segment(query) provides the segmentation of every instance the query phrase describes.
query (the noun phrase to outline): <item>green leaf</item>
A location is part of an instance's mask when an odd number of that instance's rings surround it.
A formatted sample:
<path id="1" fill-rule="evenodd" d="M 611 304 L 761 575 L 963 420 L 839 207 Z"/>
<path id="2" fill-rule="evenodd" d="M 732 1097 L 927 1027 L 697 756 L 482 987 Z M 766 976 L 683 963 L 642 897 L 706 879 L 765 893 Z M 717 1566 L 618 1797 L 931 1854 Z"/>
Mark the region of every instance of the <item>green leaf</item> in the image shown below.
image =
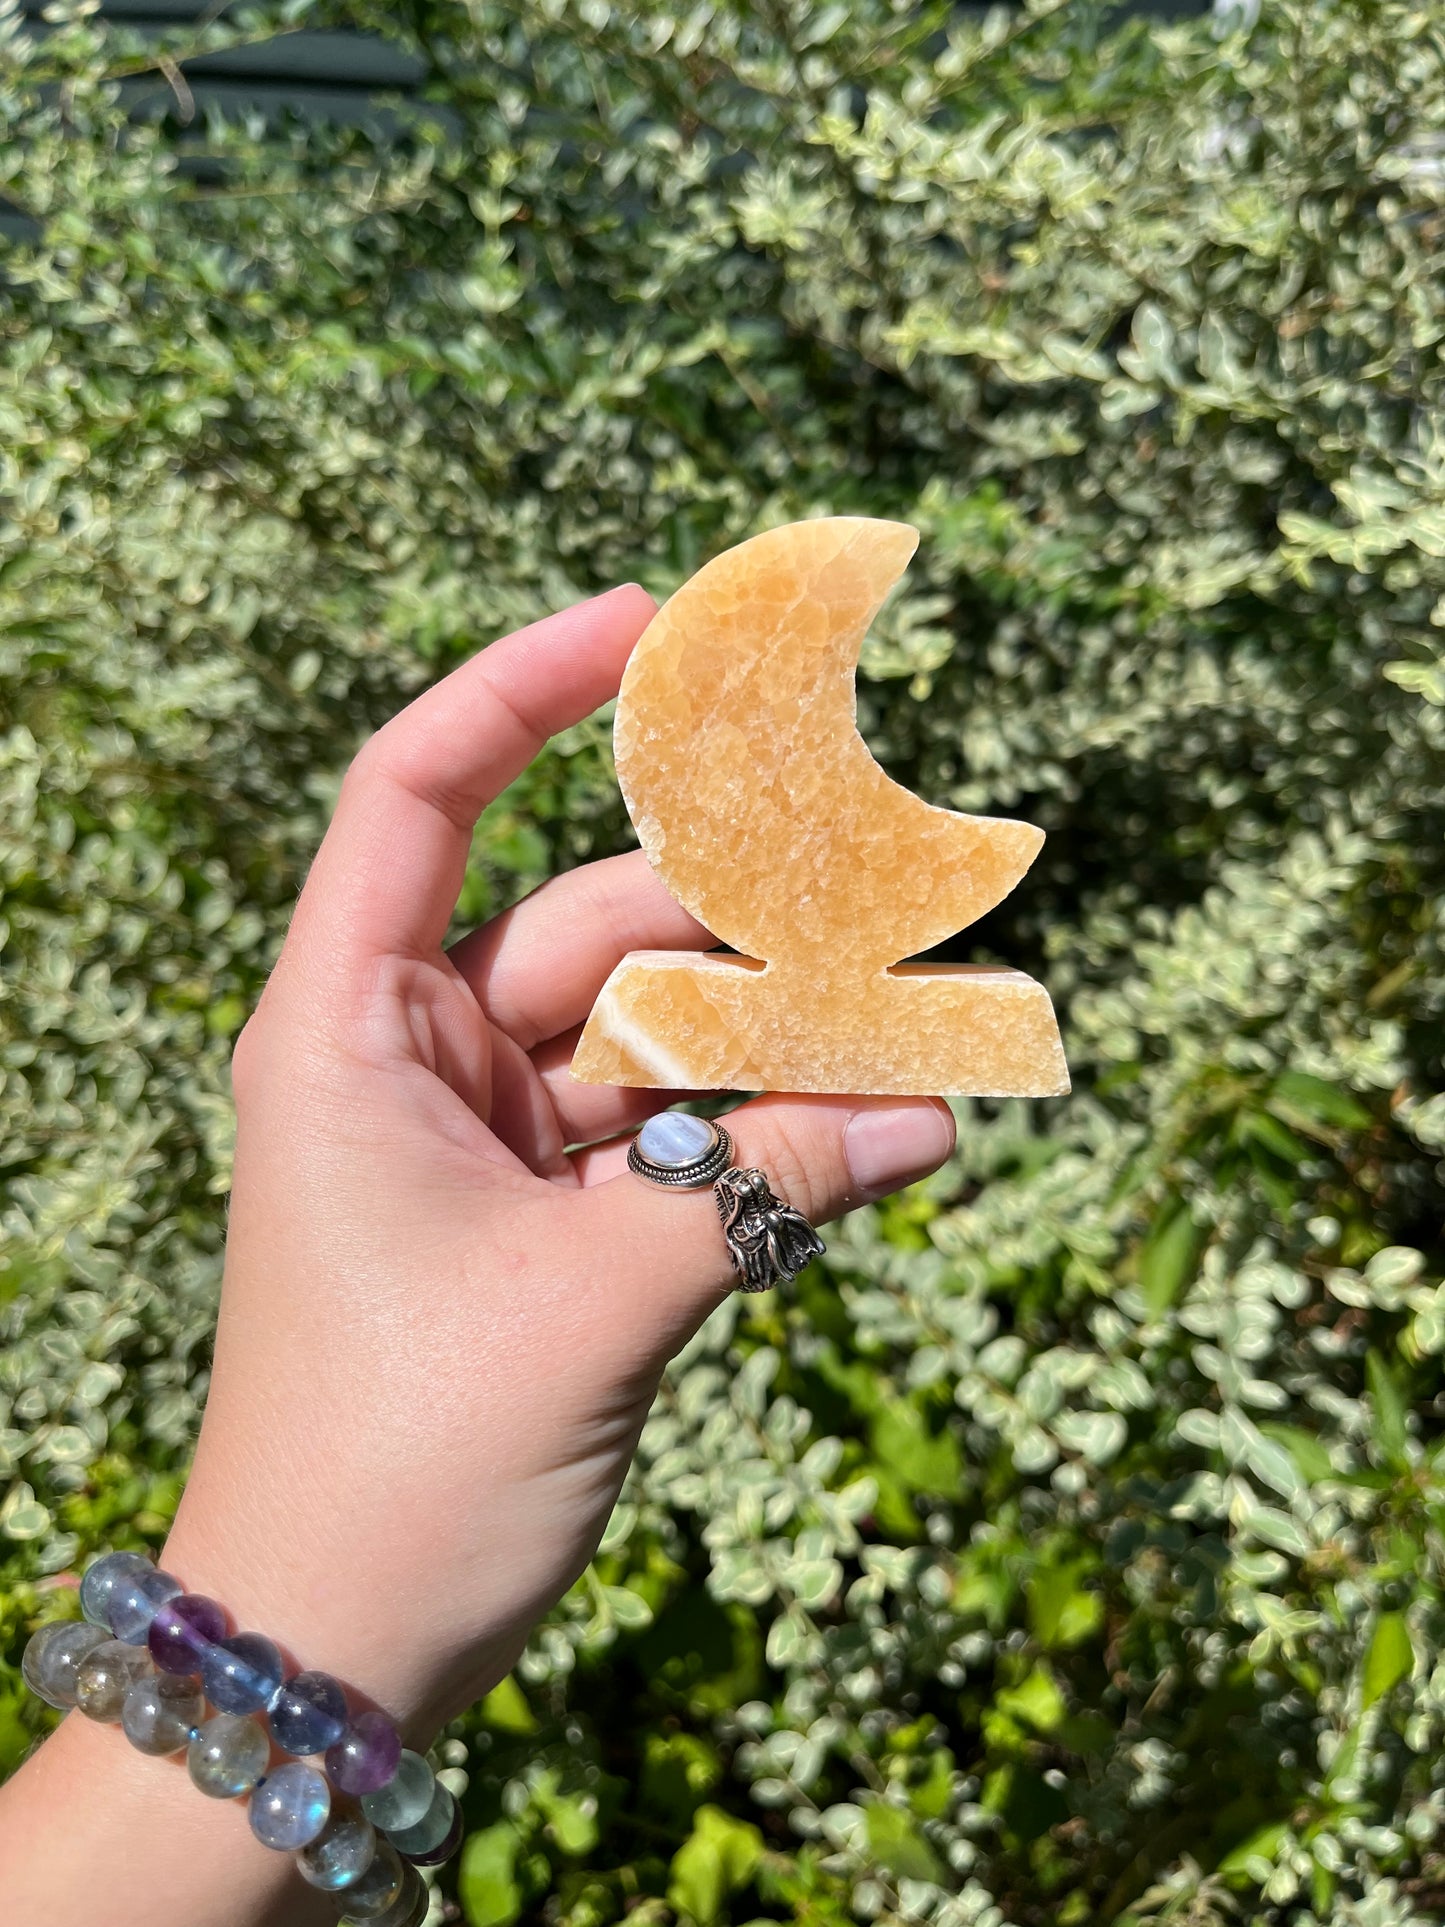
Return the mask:
<path id="1" fill-rule="evenodd" d="M 1161 377 L 1171 384 L 1178 382 L 1179 372 L 1174 360 L 1175 335 L 1172 325 L 1162 310 L 1155 302 L 1146 299 L 1140 302 L 1134 312 L 1131 333 L 1138 366 L 1134 372 Z"/>
<path id="2" fill-rule="evenodd" d="M 1389 1464 L 1399 1469 L 1408 1467 L 1406 1405 L 1401 1388 L 1382 1355 L 1372 1347 L 1366 1356 L 1366 1377 L 1375 1414 L 1375 1438 Z"/>
<path id="3" fill-rule="evenodd" d="M 33 1747 L 36 1736 L 23 1717 L 25 1707 L 30 1698 L 29 1694 L 18 1690 L 12 1693 L 0 1695 L 0 1780 L 17 1769 Z"/>
<path id="4" fill-rule="evenodd" d="M 1194 1222 L 1182 1200 L 1176 1198 L 1163 1209 L 1140 1249 L 1138 1261 L 1138 1279 L 1148 1312 L 1157 1319 L 1173 1304 L 1181 1291 L 1194 1275 L 1206 1234 Z"/>
<path id="5" fill-rule="evenodd" d="M 1280 1847 L 1288 1837 L 1290 1829 L 1285 1822 L 1274 1822 L 1261 1827 L 1228 1853 L 1219 1863 L 1218 1873 L 1229 1880 L 1241 1877 L 1249 1879 L 1262 1879 L 1274 1862 Z"/>
<path id="6" fill-rule="evenodd" d="M 995 1695 L 995 1704 L 1000 1711 L 1035 1728 L 1040 1733 L 1047 1734 L 1056 1731 L 1066 1718 L 1067 1707 L 1062 1693 L 1049 1668 L 1039 1663 L 1018 1686 L 1004 1689 Z"/>
<path id="7" fill-rule="evenodd" d="M 1365 1656 L 1362 1678 L 1362 1706 L 1366 1711 L 1413 1670 L 1413 1647 L 1404 1615 L 1399 1612 L 1384 1612 L 1377 1618 Z"/>
<path id="8" fill-rule="evenodd" d="M 1315 1076 L 1295 1071 L 1288 1071 L 1278 1076 L 1270 1090 L 1269 1107 L 1287 1123 L 1298 1126 L 1306 1122 L 1339 1129 L 1362 1130 L 1372 1126 L 1373 1118 L 1353 1095 Z"/>
<path id="9" fill-rule="evenodd" d="M 638 1784 L 643 1806 L 663 1815 L 680 1833 L 689 1829 L 696 1808 L 721 1777 L 722 1768 L 714 1747 L 700 1736 L 685 1732 L 666 1733 L 650 1732 L 644 1739 L 642 1766 Z"/>
<path id="10" fill-rule="evenodd" d="M 1305 1484 L 1295 1460 L 1282 1443 L 1250 1427 L 1244 1443 L 1242 1455 L 1244 1462 L 1259 1479 L 1285 1498 L 1293 1499 L 1305 1490 Z"/>
<path id="11" fill-rule="evenodd" d="M 1423 1254 L 1411 1246 L 1388 1246 L 1372 1254 L 1365 1268 L 1365 1282 L 1377 1296 L 1377 1301 L 1391 1307 L 1398 1302 L 1396 1295 L 1416 1283 L 1425 1267 Z"/>
<path id="12" fill-rule="evenodd" d="M 1290 1556 L 1307 1557 L 1311 1549 L 1309 1540 L 1299 1525 L 1292 1517 L 1276 1508 L 1258 1507 L 1246 1512 L 1244 1523 L 1251 1532 L 1264 1543 Z"/>
<path id="13" fill-rule="evenodd" d="M 1302 1478 L 1309 1484 L 1336 1476 L 1329 1453 L 1317 1436 L 1300 1427 L 1280 1423 L 1264 1422 L 1259 1427 L 1260 1432 L 1284 1448 L 1290 1455 Z"/>
<path id="14" fill-rule="evenodd" d="M 1333 1798 L 1335 1786 L 1348 1780 L 1353 1771 L 1358 1755 L 1361 1738 L 1361 1727 L 1356 1723 L 1337 1750 L 1331 1763 L 1325 1784 L 1327 1793 Z"/>
<path id="15" fill-rule="evenodd" d="M 521 1688 L 514 1675 L 509 1674 L 485 1696 L 478 1710 L 484 1723 L 496 1730 L 519 1735 L 526 1735 L 537 1731 L 537 1722 Z"/>
<path id="16" fill-rule="evenodd" d="M 908 1812 L 881 1801 L 873 1801 L 866 1806 L 868 1842 L 874 1858 L 895 1877 L 939 1883 L 944 1879 L 944 1870 L 933 1848 Z"/>
<path id="17" fill-rule="evenodd" d="M 730 1896 L 749 1884 L 763 1854 L 763 1838 L 757 1828 L 710 1804 L 697 1809 L 691 1834 L 672 1858 L 667 1893 L 669 1904 L 681 1915 L 703 1927 L 717 1920 Z"/>
<path id="18" fill-rule="evenodd" d="M 1003 1565 L 979 1553 L 966 1553 L 960 1559 L 953 1595 L 954 1610 L 963 1618 L 983 1618 L 994 1632 L 998 1632 L 1005 1624 L 1017 1590 L 1015 1578 Z"/>
<path id="19" fill-rule="evenodd" d="M 628 1587 L 607 1585 L 602 1587 L 602 1595 L 607 1610 L 616 1626 L 623 1631 L 641 1631 L 652 1624 L 652 1609 L 641 1595 Z"/>
<path id="20" fill-rule="evenodd" d="M 591 1854 L 597 1844 L 599 1835 L 597 1798 L 591 1792 L 561 1787 L 555 1774 L 547 1773 L 533 1790 L 533 1802 L 545 1820 L 549 1834 L 560 1852 L 569 1857 L 576 1858 Z"/>
<path id="21" fill-rule="evenodd" d="M 459 1864 L 458 1893 L 468 1927 L 508 1927 L 521 1915 L 523 1896 L 514 1874 L 520 1843 L 511 1824 L 502 1821 L 467 1838 Z"/>
<path id="22" fill-rule="evenodd" d="M 36 1539 L 46 1532 L 51 1523 L 52 1513 L 37 1498 L 31 1485 L 22 1479 L 12 1486 L 0 1508 L 0 1532 L 14 1540 L 22 1542 Z"/>
<path id="23" fill-rule="evenodd" d="M 1123 1414 L 1115 1411 L 1081 1410 L 1061 1412 L 1052 1422 L 1052 1428 L 1060 1443 L 1068 1450 L 1077 1452 L 1092 1464 L 1105 1465 L 1115 1458 L 1128 1439 L 1128 1424 Z"/>
<path id="24" fill-rule="evenodd" d="M 1026 1593 L 1030 1630 L 1043 1647 L 1051 1649 L 1071 1648 L 1089 1639 L 1104 1622 L 1104 1601 L 1096 1591 L 1087 1590 L 1081 1582 L 1093 1569 L 1088 1561 L 1038 1568 L 1028 1582 Z"/>
<path id="25" fill-rule="evenodd" d="M 957 1441 L 949 1430 L 933 1431 L 916 1405 L 896 1398 L 885 1405 L 871 1426 L 871 1445 L 876 1456 L 910 1492 L 949 1496 L 958 1493 L 962 1480 L 962 1459 Z"/>
<path id="26" fill-rule="evenodd" d="M 1236 1123 L 1240 1140 L 1260 1144 L 1291 1168 L 1303 1163 L 1312 1154 L 1305 1142 L 1274 1116 L 1264 1111 L 1244 1110 L 1239 1113 Z"/>
<path id="27" fill-rule="evenodd" d="M 952 1804 L 955 1775 L 954 1755 L 945 1747 L 935 1745 L 928 1751 L 923 1775 L 909 1784 L 908 1793 L 911 1807 L 921 1818 L 943 1819 Z"/>
<path id="28" fill-rule="evenodd" d="M 1385 665 L 1382 672 L 1386 678 L 1407 692 L 1421 696 L 1428 702 L 1437 706 L 1445 706 L 1445 663 L 1428 663 L 1397 659 Z"/>

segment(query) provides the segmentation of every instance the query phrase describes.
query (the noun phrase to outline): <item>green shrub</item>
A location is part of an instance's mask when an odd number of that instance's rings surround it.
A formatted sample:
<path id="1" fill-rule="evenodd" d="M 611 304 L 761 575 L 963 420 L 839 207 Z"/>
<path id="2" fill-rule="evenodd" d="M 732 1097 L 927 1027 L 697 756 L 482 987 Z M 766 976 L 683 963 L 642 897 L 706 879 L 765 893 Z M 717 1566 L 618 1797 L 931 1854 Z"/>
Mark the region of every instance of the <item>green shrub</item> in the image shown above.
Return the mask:
<path id="1" fill-rule="evenodd" d="M 41 225 L 5 262 L 0 414 L 4 1022 L 0 1578 L 0 1749 L 12 1765 L 42 1724 L 13 1672 L 26 1631 L 92 1546 L 162 1535 L 203 1396 L 228 1173 L 227 1046 L 262 982 L 348 754 L 411 689 L 502 628 L 626 576 L 664 593 L 710 553 L 770 521 L 855 509 L 916 520 L 921 558 L 868 646 L 859 702 L 868 737 L 896 774 L 937 801 L 1028 815 L 1050 832 L 1036 871 L 964 945 L 1044 972 L 1063 1012 L 1077 1089 L 1066 1102 L 969 1107 L 951 1171 L 848 1226 L 792 1295 L 721 1309 L 670 1374 L 602 1553 L 507 1682 L 443 1744 L 467 1779 L 460 1901 L 467 1921 L 927 1920 L 949 1927 L 1157 1920 L 1411 1923 L 1445 1903 L 1441 1198 L 1445 681 L 1444 36 L 1438 12 L 1385 0 L 1270 0 L 1253 28 L 1117 26 L 1076 5 L 964 18 L 948 5 L 725 0 L 681 10 L 541 0 L 301 12 L 405 33 L 430 65 L 430 104 L 391 130 L 124 127 L 115 82 L 145 57 L 126 34 L 74 13 L 38 48 L 7 17 L 0 189 Z M 625 837 L 601 718 L 569 734 L 490 814 L 478 836 L 464 918 Z"/>

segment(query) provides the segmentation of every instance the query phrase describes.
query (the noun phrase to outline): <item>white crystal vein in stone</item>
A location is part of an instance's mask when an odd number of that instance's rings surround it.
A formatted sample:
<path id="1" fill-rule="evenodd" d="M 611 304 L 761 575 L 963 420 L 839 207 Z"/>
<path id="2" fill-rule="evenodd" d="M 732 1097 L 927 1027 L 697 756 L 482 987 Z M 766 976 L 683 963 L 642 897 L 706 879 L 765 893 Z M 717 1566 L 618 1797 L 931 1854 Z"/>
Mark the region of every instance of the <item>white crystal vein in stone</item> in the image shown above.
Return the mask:
<path id="1" fill-rule="evenodd" d="M 643 1126 L 639 1134 L 638 1144 L 643 1156 L 661 1167 L 675 1169 L 694 1163 L 711 1149 L 715 1141 L 714 1127 L 706 1120 L 686 1113 L 668 1112 L 651 1118 Z"/>

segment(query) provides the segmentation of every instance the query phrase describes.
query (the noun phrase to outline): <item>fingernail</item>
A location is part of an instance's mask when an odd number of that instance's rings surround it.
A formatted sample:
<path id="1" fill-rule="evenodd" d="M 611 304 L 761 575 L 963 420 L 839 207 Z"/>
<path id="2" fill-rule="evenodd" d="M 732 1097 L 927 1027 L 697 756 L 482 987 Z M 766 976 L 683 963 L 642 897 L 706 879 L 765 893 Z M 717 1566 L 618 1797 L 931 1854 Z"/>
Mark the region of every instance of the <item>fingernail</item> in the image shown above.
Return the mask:
<path id="1" fill-rule="evenodd" d="M 866 1197 L 878 1197 L 931 1173 L 950 1156 L 954 1143 L 953 1117 L 942 1104 L 922 1102 L 913 1105 L 863 1110 L 851 1119 L 844 1131 L 844 1150 L 854 1190 Z"/>

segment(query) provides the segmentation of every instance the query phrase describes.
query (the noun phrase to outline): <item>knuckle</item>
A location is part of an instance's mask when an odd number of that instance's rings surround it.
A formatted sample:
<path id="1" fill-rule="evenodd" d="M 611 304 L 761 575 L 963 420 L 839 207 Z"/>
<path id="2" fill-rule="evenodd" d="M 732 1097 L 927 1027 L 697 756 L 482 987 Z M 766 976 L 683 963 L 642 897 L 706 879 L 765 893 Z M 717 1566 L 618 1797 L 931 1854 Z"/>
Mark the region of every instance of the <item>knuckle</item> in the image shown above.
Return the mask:
<path id="1" fill-rule="evenodd" d="M 295 1050 L 284 1035 L 289 1028 L 277 1003 L 276 982 L 273 978 L 260 995 L 260 1000 L 237 1034 L 231 1048 L 231 1094 L 239 1107 L 248 1104 L 276 1079 L 276 1070 L 290 1057 L 295 1059 Z"/>
<path id="2" fill-rule="evenodd" d="M 233 1096 L 238 1106 L 249 1103 L 257 1090 L 261 1074 L 261 1060 L 264 1054 L 260 1015 L 258 1011 L 252 1015 L 243 1026 L 236 1039 L 231 1058 L 231 1077 Z"/>
<path id="3" fill-rule="evenodd" d="M 415 731 L 403 727 L 406 711 L 373 734 L 357 751 L 342 782 L 342 794 L 350 801 L 382 788 L 399 791 L 441 814 L 456 827 L 469 832 L 474 825 L 483 801 L 464 779 L 451 780 L 428 759 L 425 742 Z"/>
<path id="4" fill-rule="evenodd" d="M 344 775 L 342 786 L 343 793 L 352 796 L 369 788 L 385 775 L 390 754 L 385 727 L 369 737 L 355 753 Z"/>

